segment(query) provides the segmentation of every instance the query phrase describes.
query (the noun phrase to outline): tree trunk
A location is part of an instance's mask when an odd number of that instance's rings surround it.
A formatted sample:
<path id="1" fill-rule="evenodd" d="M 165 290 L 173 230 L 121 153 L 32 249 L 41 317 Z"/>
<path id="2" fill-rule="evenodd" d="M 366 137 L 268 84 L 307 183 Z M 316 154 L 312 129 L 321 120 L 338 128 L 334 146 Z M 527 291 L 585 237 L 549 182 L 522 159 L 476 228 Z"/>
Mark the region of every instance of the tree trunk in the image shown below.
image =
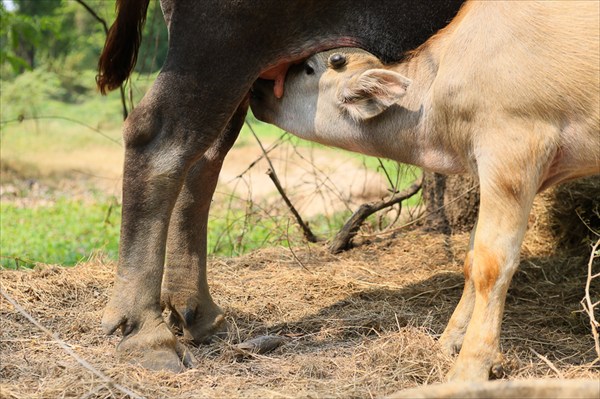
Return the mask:
<path id="1" fill-rule="evenodd" d="M 435 173 L 425 172 L 422 195 L 426 206 L 426 214 L 425 225 L 428 230 L 449 234 L 471 230 L 476 221 L 479 207 L 479 193 L 477 180 L 469 175 L 458 175 L 446 176 Z"/>

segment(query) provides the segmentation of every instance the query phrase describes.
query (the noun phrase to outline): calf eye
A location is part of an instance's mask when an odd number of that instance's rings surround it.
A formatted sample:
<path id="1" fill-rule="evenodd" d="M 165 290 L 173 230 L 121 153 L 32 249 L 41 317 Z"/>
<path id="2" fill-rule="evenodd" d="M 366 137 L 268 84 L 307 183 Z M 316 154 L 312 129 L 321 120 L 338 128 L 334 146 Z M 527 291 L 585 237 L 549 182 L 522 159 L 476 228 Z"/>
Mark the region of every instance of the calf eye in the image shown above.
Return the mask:
<path id="1" fill-rule="evenodd" d="M 305 72 L 307 75 L 311 75 L 314 74 L 314 70 L 307 62 L 304 66 L 305 70 Z"/>
<path id="2" fill-rule="evenodd" d="M 346 65 L 347 61 L 346 57 L 342 54 L 338 53 L 333 53 L 329 58 L 329 62 L 330 66 L 334 69 L 338 69 Z"/>

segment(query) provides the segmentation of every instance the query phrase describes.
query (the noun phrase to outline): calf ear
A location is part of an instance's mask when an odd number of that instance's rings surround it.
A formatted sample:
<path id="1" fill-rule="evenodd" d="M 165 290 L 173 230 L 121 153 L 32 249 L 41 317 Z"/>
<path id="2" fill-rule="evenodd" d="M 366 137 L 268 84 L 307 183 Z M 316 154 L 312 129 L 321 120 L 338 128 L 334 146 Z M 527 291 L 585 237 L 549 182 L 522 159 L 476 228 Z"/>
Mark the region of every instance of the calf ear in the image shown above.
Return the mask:
<path id="1" fill-rule="evenodd" d="M 345 109 L 354 120 L 363 120 L 371 118 L 378 115 L 389 107 L 397 102 L 405 95 L 407 87 L 411 84 L 411 80 L 396 72 L 383 69 L 370 69 L 358 76 L 351 78 L 339 92 L 338 95 L 341 107 Z"/>

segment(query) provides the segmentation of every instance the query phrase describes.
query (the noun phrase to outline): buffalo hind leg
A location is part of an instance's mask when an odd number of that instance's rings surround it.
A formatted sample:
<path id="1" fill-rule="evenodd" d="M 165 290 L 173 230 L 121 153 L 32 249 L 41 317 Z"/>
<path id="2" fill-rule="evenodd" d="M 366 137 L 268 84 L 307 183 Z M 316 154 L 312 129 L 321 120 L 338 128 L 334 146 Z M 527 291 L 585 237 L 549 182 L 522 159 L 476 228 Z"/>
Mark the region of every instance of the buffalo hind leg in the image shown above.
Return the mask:
<path id="1" fill-rule="evenodd" d="M 222 132 L 227 123 L 226 114 L 217 114 L 208 106 L 201 112 L 192 112 L 195 108 L 192 104 L 203 104 L 202 98 L 196 98 L 196 92 L 188 88 L 190 80 L 175 74 L 160 74 L 152 89 L 128 118 L 124 125 L 125 159 L 123 181 L 123 197 L 121 235 L 118 265 L 112 294 L 103 314 L 102 327 L 109 335 L 120 328 L 123 338 L 117 348 L 119 356 L 148 368 L 180 371 L 184 369 L 185 357 L 181 352 L 174 334 L 162 317 L 161 294 L 168 228 L 172 211 L 189 169 L 211 147 L 217 136 L 211 136 L 210 132 Z"/>
<path id="2" fill-rule="evenodd" d="M 183 332 L 184 338 L 198 344 L 206 342 L 214 335 L 227 329 L 222 310 L 214 303 L 209 291 L 206 268 L 207 242 L 207 226 L 210 205 L 224 158 L 234 143 L 244 122 L 248 106 L 245 101 L 238 109 L 219 138 L 192 167 L 188 173 L 172 214 L 167 243 L 167 260 L 162 287 L 162 301 L 170 311 L 168 323 Z"/>

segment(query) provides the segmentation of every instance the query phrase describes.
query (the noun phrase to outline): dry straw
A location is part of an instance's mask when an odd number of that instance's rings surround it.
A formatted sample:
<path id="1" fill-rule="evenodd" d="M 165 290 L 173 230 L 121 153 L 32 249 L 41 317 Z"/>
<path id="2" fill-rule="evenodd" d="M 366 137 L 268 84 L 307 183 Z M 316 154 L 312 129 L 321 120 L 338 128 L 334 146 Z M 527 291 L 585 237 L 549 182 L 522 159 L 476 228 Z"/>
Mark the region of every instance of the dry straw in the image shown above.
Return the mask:
<path id="1" fill-rule="evenodd" d="M 104 337 L 99 327 L 102 310 L 110 293 L 115 264 L 99 258 L 69 269 L 42 265 L 32 271 L 1 271 L 2 289 L 30 315 L 114 383 L 109 383 L 71 357 L 57 341 L 33 326 L 7 299 L 2 297 L 0 327 L 2 398 L 88 397 L 103 398 L 128 396 L 116 388 L 117 384 L 147 398 L 232 397 L 372 397 L 388 395 L 399 390 L 442 381 L 453 360 L 441 355 L 436 341 L 460 296 L 462 281 L 462 257 L 469 237 L 465 234 L 450 237 L 411 230 L 391 239 L 366 245 L 339 255 L 330 255 L 322 243 L 294 249 L 293 256 L 287 248 L 264 249 L 242 257 L 211 259 L 209 276 L 215 300 L 224 308 L 230 325 L 229 339 L 191 349 L 197 360 L 197 367 L 179 375 L 148 371 L 134 365 L 118 363 L 113 352 L 119 337 Z M 556 254 L 549 256 L 527 251 L 508 294 L 502 344 L 509 379 L 557 377 L 600 379 L 589 321 L 580 304 L 586 282 L 585 270 L 589 254 L 578 256 Z M 265 335 L 285 336 L 286 343 L 271 353 L 241 358 L 234 345 Z M 591 292 L 600 292 L 597 281 L 591 281 Z"/>

